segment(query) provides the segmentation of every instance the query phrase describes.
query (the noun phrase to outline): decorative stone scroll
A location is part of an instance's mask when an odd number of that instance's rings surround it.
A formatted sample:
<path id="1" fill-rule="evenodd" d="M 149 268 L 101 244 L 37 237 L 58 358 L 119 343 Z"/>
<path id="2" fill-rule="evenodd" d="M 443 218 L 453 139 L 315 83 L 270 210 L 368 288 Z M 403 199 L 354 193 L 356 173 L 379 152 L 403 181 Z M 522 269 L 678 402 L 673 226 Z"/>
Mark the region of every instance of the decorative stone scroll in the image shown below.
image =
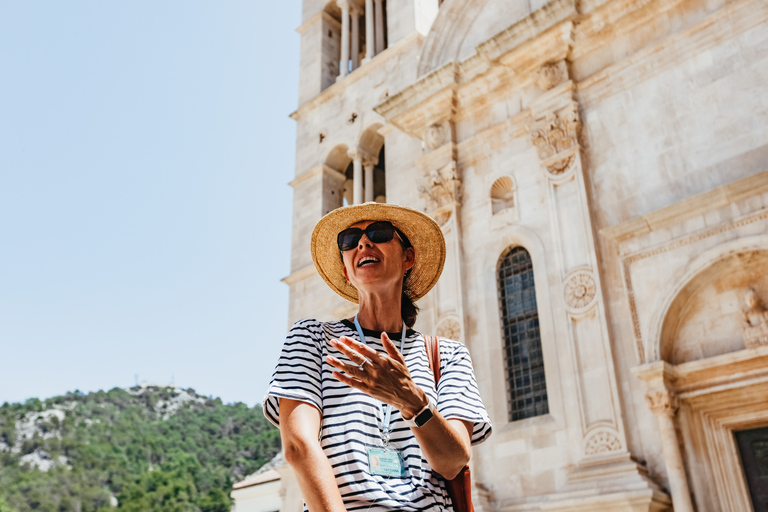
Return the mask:
<path id="1" fill-rule="evenodd" d="M 439 169 L 435 169 L 428 173 L 425 184 L 421 185 L 418 190 L 421 197 L 425 202 L 428 211 L 434 211 L 450 205 L 459 201 L 461 182 L 459 179 L 455 161 L 452 161 Z"/>
<path id="2" fill-rule="evenodd" d="M 528 127 L 532 142 L 536 148 L 543 165 L 551 178 L 557 178 L 566 173 L 574 163 L 581 126 L 577 109 L 574 104 L 556 113 L 550 113 L 543 119 Z"/>
<path id="3" fill-rule="evenodd" d="M 450 137 L 450 125 L 447 123 L 437 123 L 430 125 L 424 136 L 424 142 L 427 149 L 434 150 L 440 147 L 449 141 Z"/>
<path id="4" fill-rule="evenodd" d="M 536 75 L 536 85 L 544 91 L 548 91 L 568 79 L 568 75 L 566 65 L 564 61 L 560 61 L 558 62 L 554 62 L 543 65 Z"/>
<path id="5" fill-rule="evenodd" d="M 613 432 L 608 429 L 601 428 L 592 433 L 586 440 L 584 450 L 585 456 L 598 456 L 612 452 L 618 452 L 622 450 L 622 443 L 618 436 Z"/>
<path id="6" fill-rule="evenodd" d="M 571 310 L 583 310 L 589 308 L 595 301 L 597 289 L 596 282 L 591 272 L 586 270 L 577 270 L 566 278 L 564 288 L 564 296 L 566 303 Z"/>
<path id="7" fill-rule="evenodd" d="M 768 345 L 768 311 L 752 288 L 748 288 L 744 301 L 746 307 L 743 313 L 743 327 L 742 334 L 746 349 L 753 349 L 762 346 Z"/>

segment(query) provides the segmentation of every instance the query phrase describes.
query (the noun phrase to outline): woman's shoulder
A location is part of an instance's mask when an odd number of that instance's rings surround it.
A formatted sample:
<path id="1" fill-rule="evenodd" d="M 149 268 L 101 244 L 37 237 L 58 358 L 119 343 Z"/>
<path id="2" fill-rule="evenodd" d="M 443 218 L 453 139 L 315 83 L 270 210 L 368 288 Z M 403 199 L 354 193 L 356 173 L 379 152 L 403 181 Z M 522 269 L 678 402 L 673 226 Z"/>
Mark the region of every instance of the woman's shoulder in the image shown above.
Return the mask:
<path id="1" fill-rule="evenodd" d="M 461 357 L 470 353 L 463 342 L 439 336 L 440 351 L 441 355 L 450 359 L 454 357 Z"/>
<path id="2" fill-rule="evenodd" d="M 324 333 L 330 336 L 337 337 L 340 335 L 344 335 L 349 329 L 342 320 L 332 321 L 323 321 L 313 318 L 307 318 L 296 321 L 291 329 L 291 333 L 302 332 L 306 334 L 310 334 L 316 336 L 320 336 Z"/>

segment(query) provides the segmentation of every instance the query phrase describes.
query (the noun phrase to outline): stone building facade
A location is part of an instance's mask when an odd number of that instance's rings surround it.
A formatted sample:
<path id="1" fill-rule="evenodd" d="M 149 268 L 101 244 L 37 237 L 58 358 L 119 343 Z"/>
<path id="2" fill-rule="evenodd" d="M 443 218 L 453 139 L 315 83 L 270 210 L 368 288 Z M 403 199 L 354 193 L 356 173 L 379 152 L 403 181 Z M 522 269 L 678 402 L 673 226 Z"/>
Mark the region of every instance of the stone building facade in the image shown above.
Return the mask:
<path id="1" fill-rule="evenodd" d="M 303 0 L 300 106 L 294 114 L 297 130 L 291 274 L 283 280 L 290 286 L 290 322 L 307 317 L 334 319 L 349 316 L 355 307 L 334 294 L 315 273 L 309 250 L 311 228 L 325 213 L 344 204 L 377 199 L 427 210 L 444 228 L 449 255 L 439 285 L 423 299 L 416 329 L 462 340 L 471 351 L 482 394 L 494 425 L 494 436 L 472 452 L 476 507 L 480 511 L 577 510 L 702 512 L 768 510 L 768 435 L 768 2 L 764 0 L 356 0 Z"/>

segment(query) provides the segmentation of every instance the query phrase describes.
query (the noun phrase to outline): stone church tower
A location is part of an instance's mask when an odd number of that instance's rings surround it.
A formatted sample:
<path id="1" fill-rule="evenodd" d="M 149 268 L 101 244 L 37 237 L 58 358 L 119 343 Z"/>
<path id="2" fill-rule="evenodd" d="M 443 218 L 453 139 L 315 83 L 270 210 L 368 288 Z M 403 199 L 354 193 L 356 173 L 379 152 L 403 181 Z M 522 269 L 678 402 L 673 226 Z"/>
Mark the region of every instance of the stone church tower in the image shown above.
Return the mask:
<path id="1" fill-rule="evenodd" d="M 376 200 L 424 209 L 443 226 L 449 255 L 440 284 L 421 301 L 417 330 L 458 339 L 468 346 L 495 432 L 487 442 L 474 448 L 472 460 L 477 511 L 661 511 L 768 511 L 768 99 L 768 1 L 757 0 L 303 0 L 299 110 L 292 114 L 297 123 L 291 274 L 283 280 L 290 286 L 290 322 L 309 316 L 327 320 L 349 316 L 355 309 L 329 290 L 312 266 L 309 246 L 312 227 L 327 212 L 342 205 Z M 285 473 L 282 510 L 300 510 L 301 503 Z M 257 511 L 244 501 L 248 479 L 233 491 L 238 512 Z"/>

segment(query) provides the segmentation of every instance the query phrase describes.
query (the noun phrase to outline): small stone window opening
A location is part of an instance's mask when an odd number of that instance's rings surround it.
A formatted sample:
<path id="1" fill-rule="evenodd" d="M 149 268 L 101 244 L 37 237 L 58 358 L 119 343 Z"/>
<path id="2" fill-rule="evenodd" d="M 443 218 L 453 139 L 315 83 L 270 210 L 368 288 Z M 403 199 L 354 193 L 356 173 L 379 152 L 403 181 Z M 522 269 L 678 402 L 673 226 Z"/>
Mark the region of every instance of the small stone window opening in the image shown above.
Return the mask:
<path id="1" fill-rule="evenodd" d="M 501 259 L 498 268 L 498 294 L 502 329 L 509 421 L 515 421 L 548 413 L 548 401 L 545 378 L 543 356 L 535 291 L 533 269 L 531 258 L 527 250 L 521 247 L 508 249 Z"/>
<path id="2" fill-rule="evenodd" d="M 380 203 L 386 203 L 386 181 L 385 150 L 383 145 L 379 151 L 378 162 L 373 166 L 372 183 L 367 183 L 365 179 L 365 172 L 362 183 L 364 202 L 373 201 Z M 354 162 L 350 162 L 344 172 L 345 180 L 342 186 L 342 205 L 346 206 L 354 204 L 354 190 L 355 186 L 354 175 Z"/>
<path id="3" fill-rule="evenodd" d="M 504 210 L 515 207 L 515 190 L 514 183 L 511 177 L 507 176 L 503 176 L 494 182 L 491 188 L 491 193 L 492 213 L 496 214 Z"/>

